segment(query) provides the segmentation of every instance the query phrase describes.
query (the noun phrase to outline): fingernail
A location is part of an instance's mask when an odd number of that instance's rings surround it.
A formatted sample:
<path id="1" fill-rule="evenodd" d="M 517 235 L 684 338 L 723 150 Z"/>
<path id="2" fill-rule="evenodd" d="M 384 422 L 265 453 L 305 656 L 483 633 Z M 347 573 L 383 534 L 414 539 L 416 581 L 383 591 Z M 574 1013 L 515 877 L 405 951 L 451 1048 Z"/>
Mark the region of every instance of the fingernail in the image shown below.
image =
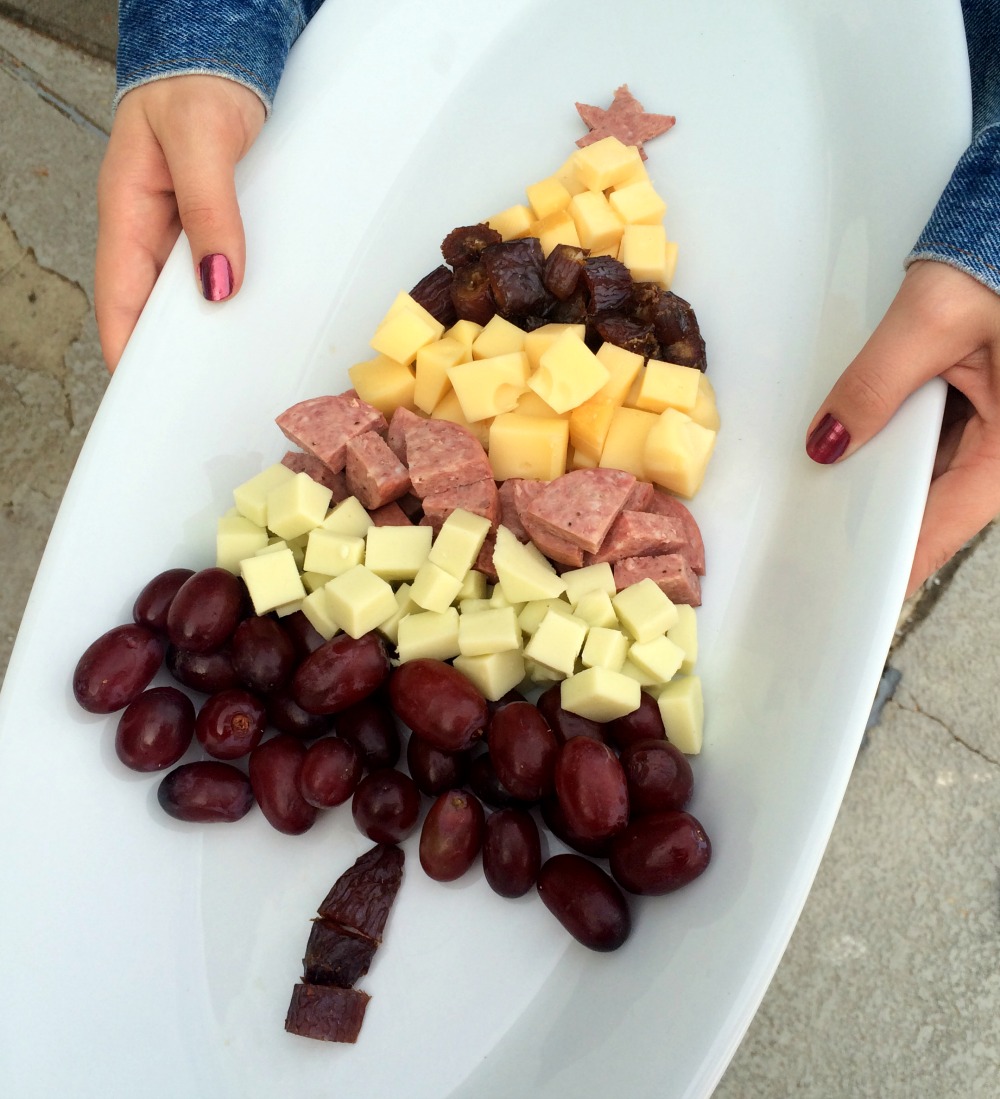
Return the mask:
<path id="1" fill-rule="evenodd" d="M 811 459 L 820 464 L 830 464 L 837 460 L 846 450 L 850 442 L 850 434 L 844 426 L 828 412 L 823 417 L 809 437 L 806 446 L 806 452 Z"/>
<path id="2" fill-rule="evenodd" d="M 199 272 L 203 296 L 210 301 L 220 301 L 229 297 L 233 290 L 233 275 L 231 266 L 226 256 L 220 253 L 214 253 L 203 257 L 199 265 Z"/>

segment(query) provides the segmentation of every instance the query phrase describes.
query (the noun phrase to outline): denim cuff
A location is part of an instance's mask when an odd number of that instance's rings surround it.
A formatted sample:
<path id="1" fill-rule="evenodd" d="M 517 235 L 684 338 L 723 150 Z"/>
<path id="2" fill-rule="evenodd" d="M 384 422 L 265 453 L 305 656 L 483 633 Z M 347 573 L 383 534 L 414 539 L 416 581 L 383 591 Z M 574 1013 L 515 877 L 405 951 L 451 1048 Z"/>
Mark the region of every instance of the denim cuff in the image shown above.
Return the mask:
<path id="1" fill-rule="evenodd" d="M 128 91 L 149 81 L 177 75 L 202 74 L 226 76 L 256 91 L 268 114 L 291 46 L 319 4 L 292 0 L 218 0 L 210 5 L 202 0 L 119 0 L 119 31 L 114 108 Z"/>
<path id="2" fill-rule="evenodd" d="M 905 262 L 906 267 L 916 260 L 927 259 L 941 261 L 966 272 L 996 292 L 1000 294 L 1000 122 L 982 130 L 961 158 L 930 219 Z"/>

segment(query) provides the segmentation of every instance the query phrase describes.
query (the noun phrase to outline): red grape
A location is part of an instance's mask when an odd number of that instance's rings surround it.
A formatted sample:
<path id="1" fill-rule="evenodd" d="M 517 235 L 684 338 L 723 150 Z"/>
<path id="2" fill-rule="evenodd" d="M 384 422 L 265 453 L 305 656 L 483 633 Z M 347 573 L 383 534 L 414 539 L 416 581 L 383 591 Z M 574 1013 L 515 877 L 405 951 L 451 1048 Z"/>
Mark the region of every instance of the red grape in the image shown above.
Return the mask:
<path id="1" fill-rule="evenodd" d="M 555 769 L 555 788 L 559 804 L 570 830 L 585 840 L 600 840 L 621 831 L 628 822 L 629 805 L 626 778 L 621 765 L 611 748 L 602 743 L 583 736 L 577 736 L 566 742 L 560 750 Z"/>
<path id="2" fill-rule="evenodd" d="M 116 731 L 115 746 L 118 757 L 124 764 L 134 770 L 148 772 L 161 770 L 176 763 L 188 749 L 194 733 L 195 715 L 194 705 L 187 695 L 173 686 L 148 688 L 127 706 L 120 717 Z"/>
<path id="3" fill-rule="evenodd" d="M 245 589 L 239 579 L 224 568 L 210 567 L 193 574 L 181 585 L 170 604 L 167 613 L 167 632 L 171 643 L 178 647 L 197 652 L 209 652 L 222 646 L 231 636 L 240 618 L 245 598 Z"/>
<path id="4" fill-rule="evenodd" d="M 351 743 L 337 736 L 326 736 L 315 741 L 306 749 L 299 778 L 300 791 L 305 800 L 318 808 L 327 808 L 340 805 L 351 797 L 362 776 L 363 766 L 359 753 Z"/>
<path id="5" fill-rule="evenodd" d="M 164 571 L 148 582 L 138 595 L 133 607 L 133 618 L 135 622 L 161 633 L 166 633 L 169 606 L 180 587 L 193 574 L 193 570 L 185 568 L 176 568 Z"/>
<path id="6" fill-rule="evenodd" d="M 707 867 L 711 858 L 711 843 L 699 821 L 685 811 L 662 811 L 637 818 L 613 840 L 610 855 L 610 868 L 614 877 L 624 889 L 637 894 L 657 895 L 674 891 L 698 877 Z"/>
<path id="7" fill-rule="evenodd" d="M 140 695 L 153 678 L 163 661 L 164 647 L 162 639 L 148 627 L 132 623 L 114 627 L 92 642 L 79 659 L 73 675 L 73 689 L 76 700 L 88 712 L 103 714 L 111 713 L 123 708 Z"/>
<path id="8" fill-rule="evenodd" d="M 249 775 L 254 794 L 266 818 L 275 829 L 286 834 L 302 834 L 313 825 L 317 816 L 317 808 L 306 801 L 300 790 L 300 776 L 306 751 L 305 744 L 290 735 L 281 734 L 259 744 L 251 753 L 249 759 Z"/>
<path id="9" fill-rule="evenodd" d="M 429 809 L 422 826 L 419 845 L 419 859 L 424 870 L 432 879 L 443 882 L 456 880 L 471 868 L 481 848 L 485 823 L 482 805 L 473 795 L 463 790 L 454 789 L 440 794 Z"/>
<path id="10" fill-rule="evenodd" d="M 158 788 L 158 802 L 167 813 L 179 820 L 200 823 L 232 822 L 244 817 L 253 805 L 254 797 L 250 782 L 246 775 L 232 764 L 215 761 L 198 761 L 179 766 L 163 777 Z"/>
<path id="11" fill-rule="evenodd" d="M 625 942 L 631 932 L 631 919 L 626 899 L 612 878 L 593 862 L 576 853 L 563 853 L 550 858 L 541 866 L 536 883 L 537 892 L 546 906 L 573 937 L 590 949 L 603 952 L 615 950 Z"/>
<path id="12" fill-rule="evenodd" d="M 217 759 L 230 760 L 242 757 L 254 749 L 262 739 L 266 723 L 266 712 L 262 701 L 250 692 L 239 687 L 212 694 L 204 703 L 198 712 L 195 725 L 195 733 L 199 741 L 208 753 Z"/>
<path id="13" fill-rule="evenodd" d="M 455 668 L 443 661 L 421 657 L 404 663 L 393 670 L 389 680 L 389 696 L 393 710 L 409 728 L 435 746 L 446 751 L 460 751 L 468 748 L 481 737 L 489 718 L 489 712 L 485 699 L 471 682 Z"/>
<path id="14" fill-rule="evenodd" d="M 378 843 L 400 843 L 416 826 L 420 810 L 420 792 L 411 778 L 398 770 L 385 768 L 371 772 L 361 780 L 354 792 L 352 803 L 352 814 L 359 831 Z"/>
<path id="15" fill-rule="evenodd" d="M 541 863 L 541 844 L 537 825 L 530 812 L 519 808 L 506 808 L 492 813 L 486 820 L 482 851 L 484 874 L 490 887 L 501 896 L 513 898 L 526 894 L 535 883 Z"/>

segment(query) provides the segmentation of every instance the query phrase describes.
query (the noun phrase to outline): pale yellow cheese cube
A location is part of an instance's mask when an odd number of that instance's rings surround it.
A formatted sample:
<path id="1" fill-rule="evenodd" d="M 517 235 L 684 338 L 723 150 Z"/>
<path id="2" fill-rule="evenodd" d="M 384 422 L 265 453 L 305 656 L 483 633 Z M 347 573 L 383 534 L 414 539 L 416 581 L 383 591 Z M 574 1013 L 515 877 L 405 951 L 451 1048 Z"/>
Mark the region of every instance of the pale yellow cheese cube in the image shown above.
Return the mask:
<path id="1" fill-rule="evenodd" d="M 609 195 L 632 184 L 642 182 L 652 182 L 645 164 L 640 157 L 638 160 L 633 163 L 632 169 L 608 190 Z"/>
<path id="2" fill-rule="evenodd" d="M 335 505 L 325 517 L 319 525 L 325 530 L 343 534 L 364 537 L 373 525 L 371 517 L 355 496 L 349 496 Z"/>
<path id="3" fill-rule="evenodd" d="M 618 629 L 592 626 L 589 630 L 581 655 L 581 663 L 587 667 L 602 667 L 614 671 L 620 671 L 625 661 L 629 647 L 628 638 Z"/>
<path id="4" fill-rule="evenodd" d="M 304 587 L 309 594 L 324 587 L 325 585 L 332 577 L 328 575 L 310 571 L 305 571 L 300 573 L 300 577 Z"/>
<path id="5" fill-rule="evenodd" d="M 471 353 L 470 348 L 457 339 L 445 336 L 418 350 L 416 354 L 413 400 L 414 407 L 429 415 L 451 386 L 446 372 L 450 367 L 469 360 Z"/>
<path id="6" fill-rule="evenodd" d="M 421 658 L 448 660 L 459 654 L 459 613 L 455 607 L 448 607 L 441 611 L 421 611 L 404 616 L 398 623 L 396 644 L 399 659 L 403 662 Z"/>
<path id="7" fill-rule="evenodd" d="M 379 355 L 372 359 L 357 363 L 348 368 L 348 372 L 352 385 L 360 399 L 375 407 L 389 418 L 398 407 L 414 408 L 415 378 L 412 368 L 383 355 Z"/>
<path id="8" fill-rule="evenodd" d="M 566 331 L 558 337 L 540 357 L 538 366 L 528 381 L 528 386 L 558 413 L 571 410 L 594 395 L 609 380 L 609 372 L 596 356 L 573 331 Z"/>
<path id="9" fill-rule="evenodd" d="M 324 520 L 332 495 L 331 490 L 308 477 L 304 472 L 299 472 L 269 490 L 266 497 L 267 523 L 269 529 L 283 539 L 291 539 L 309 531 Z"/>
<path id="10" fill-rule="evenodd" d="M 467 574 L 476 560 L 492 526 L 487 518 L 457 507 L 444 521 L 429 551 L 428 560 L 456 579 L 459 583 L 455 596 L 461 591 Z"/>
<path id="11" fill-rule="evenodd" d="M 569 615 L 549 609 L 524 647 L 525 656 L 567 676 L 572 674 L 586 638 L 589 628 L 586 622 L 574 615 Z"/>
<path id="12" fill-rule="evenodd" d="M 562 244 L 577 248 L 581 247 L 578 230 L 575 221 L 567 210 L 560 210 L 539 221 L 534 222 L 530 228 L 530 235 L 538 238 L 543 255 L 547 258 L 557 245 Z"/>
<path id="13" fill-rule="evenodd" d="M 447 371 L 449 381 L 461 407 L 463 416 L 470 423 L 491 419 L 500 414 L 513 411 L 528 382 L 530 369 L 527 357 L 522 350 L 451 366 Z"/>
<path id="14" fill-rule="evenodd" d="M 620 670 L 622 674 L 634 680 L 640 687 L 645 688 L 654 687 L 658 689 L 663 683 L 657 677 L 642 669 L 627 658 Z"/>
<path id="15" fill-rule="evenodd" d="M 261 527 L 267 527 L 267 494 L 274 488 L 295 476 L 292 470 L 280 463 L 275 463 L 235 488 L 233 492 L 235 506 L 239 514 Z"/>
<path id="16" fill-rule="evenodd" d="M 345 535 L 319 527 L 310 532 L 305 555 L 304 565 L 307 570 L 326 574 L 332 578 L 363 562 L 365 557 L 365 540 L 355 535 Z"/>
<path id="17" fill-rule="evenodd" d="M 533 370 L 537 368 L 542 354 L 560 337 L 568 330 L 574 332 L 582 342 L 586 335 L 586 324 L 572 324 L 560 322 L 549 322 L 525 334 L 523 349 L 528 357 L 530 365 Z"/>
<path id="18" fill-rule="evenodd" d="M 702 749 L 704 724 L 704 706 L 701 680 L 696 676 L 683 676 L 666 683 L 657 693 L 656 697 L 668 740 L 686 754 L 698 754 Z"/>
<path id="19" fill-rule="evenodd" d="M 687 413 L 695 422 L 708 429 L 716 432 L 720 429 L 721 423 L 717 407 L 714 389 L 706 375 L 700 372 L 698 393 L 694 407 Z"/>
<path id="20" fill-rule="evenodd" d="M 569 429 L 568 419 L 525 415 L 515 412 L 502 414 L 495 418 L 489 430 L 488 453 L 495 478 L 500 481 L 515 477 L 545 480 L 551 480 L 565 472 Z"/>
<path id="21" fill-rule="evenodd" d="M 574 607 L 574 613 L 583 619 L 592 627 L 613 628 L 618 627 L 618 620 L 611 599 L 611 595 L 605 591 L 590 591 L 582 595 Z"/>
<path id="22" fill-rule="evenodd" d="M 434 408 L 431 414 L 432 418 L 451 422 L 463 427 L 470 432 L 485 449 L 488 445 L 490 428 L 492 422 L 490 418 L 479 420 L 471 421 L 466 417 L 459 399 L 455 391 L 449 388 L 442 399 Z"/>
<path id="23" fill-rule="evenodd" d="M 581 246 L 595 253 L 610 250 L 617 250 L 624 230 L 624 223 L 611 207 L 608 200 L 601 191 L 587 190 L 573 197 L 567 209 L 575 225 Z"/>
<path id="24" fill-rule="evenodd" d="M 525 679 L 525 661 L 520 650 L 515 649 L 502 652 L 486 654 L 478 656 L 456 656 L 453 661 L 453 666 L 475 685 L 483 696 L 490 701 L 496 701 L 518 686 Z"/>
<path id="25" fill-rule="evenodd" d="M 577 673 L 564 680 L 560 688 L 560 704 L 568 711 L 602 723 L 614 720 L 631 713 L 639 707 L 641 699 L 641 688 L 637 682 L 624 674 L 602 667 L 591 667 Z"/>
<path id="26" fill-rule="evenodd" d="M 278 618 L 283 618 L 300 611 L 305 599 L 297 599 L 275 608 L 274 612 Z"/>
<path id="27" fill-rule="evenodd" d="M 490 606 L 494 608 L 512 606 L 519 615 L 524 606 L 524 601 L 513 601 L 506 596 L 502 587 L 498 583 L 490 593 L 489 600 Z"/>
<path id="28" fill-rule="evenodd" d="M 370 341 L 371 347 L 377 352 L 403 365 L 408 365 L 414 362 L 419 349 L 443 336 L 444 327 L 430 313 L 411 298 L 412 305 L 403 305 L 391 310 L 379 325 Z"/>
<path id="29" fill-rule="evenodd" d="M 682 675 L 691 675 L 697 661 L 698 649 L 697 618 L 695 608 L 686 604 L 677 604 L 676 608 L 678 612 L 678 619 L 674 626 L 668 629 L 666 636 L 681 648 L 683 655 L 683 659 L 680 669 Z"/>
<path id="30" fill-rule="evenodd" d="M 615 136 L 608 136 L 581 148 L 572 155 L 578 176 L 590 190 L 602 191 L 631 176 L 637 164 L 643 163 L 637 146 L 626 145 Z"/>
<path id="31" fill-rule="evenodd" d="M 453 576 L 438 565 L 429 560 L 417 571 L 411 589 L 410 596 L 422 609 L 443 612 L 452 604 L 461 588 L 461 580 Z"/>
<path id="32" fill-rule="evenodd" d="M 530 205 L 536 219 L 542 219 L 553 213 L 565 209 L 572 196 L 564 184 L 555 176 L 551 176 L 526 187 L 526 194 Z"/>
<path id="33" fill-rule="evenodd" d="M 610 205 L 627 225 L 641 224 L 656 225 L 661 224 L 666 210 L 666 203 L 656 191 L 651 182 L 646 178 L 622 185 L 616 185 L 608 197 Z"/>
<path id="34" fill-rule="evenodd" d="M 628 269 L 635 281 L 654 283 L 665 289 L 669 284 L 667 262 L 667 242 L 665 230 L 662 225 L 626 225 L 622 234 L 619 257 Z"/>
<path id="35" fill-rule="evenodd" d="M 562 578 L 566 586 L 566 596 L 570 604 L 577 605 L 583 596 L 593 591 L 602 591 L 610 597 L 617 593 L 611 564 L 607 561 L 579 568 L 567 570 L 562 573 Z"/>
<path id="36" fill-rule="evenodd" d="M 635 401 L 636 408 L 659 413 L 669 406 L 689 414 L 697 400 L 702 372 L 695 368 L 650 358 L 647 362 L 640 389 Z"/>
<path id="37" fill-rule="evenodd" d="M 464 576 L 456 601 L 460 601 L 476 599 L 488 599 L 489 593 L 489 587 L 487 578 L 484 573 L 470 568 Z"/>
<path id="38" fill-rule="evenodd" d="M 514 607 L 508 606 L 465 612 L 459 616 L 458 631 L 458 648 L 463 656 L 477 656 L 521 648 L 521 633 Z"/>
<path id="39" fill-rule="evenodd" d="M 331 614 L 326 592 L 320 587 L 310 592 L 301 602 L 300 609 L 310 623 L 324 639 L 329 640 L 340 632 L 340 627 Z"/>
<path id="40" fill-rule="evenodd" d="M 524 351 L 526 332 L 497 313 L 483 328 L 472 344 L 471 350 L 473 359 L 486 359 L 515 352 Z"/>
<path id="41" fill-rule="evenodd" d="M 648 641 L 640 642 L 633 642 L 628 651 L 628 660 L 659 682 L 665 682 L 671 679 L 681 667 L 684 657 L 684 651 L 664 634 Z"/>
<path id="42" fill-rule="evenodd" d="M 326 593 L 330 616 L 350 637 L 357 638 L 375 629 L 398 611 L 396 599 L 391 585 L 362 565 L 357 565 L 338 576 L 334 577 L 322 590 Z"/>
<path id="43" fill-rule="evenodd" d="M 632 473 L 639 479 L 647 479 L 644 460 L 645 441 L 659 418 L 654 413 L 623 407 L 614 410 L 599 463 L 602 468 L 622 469 Z"/>
<path id="44" fill-rule="evenodd" d="M 588 189 L 587 185 L 581 178 L 577 168 L 574 154 L 571 154 L 556 171 L 552 174 L 572 196 Z"/>
<path id="45" fill-rule="evenodd" d="M 664 269 L 664 280 L 663 285 L 667 290 L 671 287 L 675 276 L 678 259 L 679 247 L 677 242 L 669 240 L 666 243 L 666 249 Z"/>
<path id="46" fill-rule="evenodd" d="M 615 410 L 618 406 L 607 400 L 595 396 L 577 405 L 571 412 L 569 419 L 569 428 L 570 442 L 577 455 L 590 459 L 596 464 L 600 459 Z"/>
<path id="47" fill-rule="evenodd" d="M 216 565 L 238 575 L 241 561 L 245 558 L 253 555 L 260 549 L 267 545 L 268 537 L 267 531 L 263 527 L 240 514 L 220 517 L 217 522 L 216 541 Z"/>
<path id="48" fill-rule="evenodd" d="M 495 609 L 494 605 L 489 597 L 469 597 L 463 598 L 460 592 L 456 599 L 456 604 L 458 607 L 460 614 L 471 613 L 478 611 Z"/>
<path id="49" fill-rule="evenodd" d="M 661 414 L 644 441 L 643 463 L 647 479 L 671 491 L 688 498 L 693 497 L 702 484 L 716 440 L 716 433 L 701 426 L 684 413 L 668 407 Z"/>
<path id="50" fill-rule="evenodd" d="M 622 405 L 633 383 L 643 366 L 643 357 L 637 353 L 610 343 L 605 342 L 597 349 L 596 356 L 609 372 L 609 379 L 594 396 L 594 400 L 608 401 L 616 405 Z"/>
<path id="51" fill-rule="evenodd" d="M 367 531 L 364 563 L 374 574 L 391 583 L 413 580 L 420 568 L 426 561 L 431 550 L 433 531 L 429 526 L 373 526 Z"/>
<path id="52" fill-rule="evenodd" d="M 483 326 L 473 321 L 466 319 L 460 319 L 445 331 L 443 338 L 455 339 L 469 350 L 471 358 L 471 348 L 475 340 L 482 331 Z"/>
<path id="53" fill-rule="evenodd" d="M 256 614 L 262 615 L 291 602 L 303 600 L 306 596 L 294 558 L 289 548 L 278 551 L 250 557 L 241 562 L 241 574 L 250 596 Z"/>
<path id="54" fill-rule="evenodd" d="M 524 665 L 526 678 L 531 686 L 546 686 L 563 680 L 567 678 L 564 673 L 559 672 L 529 658 L 524 657 Z"/>
<path id="55" fill-rule="evenodd" d="M 646 578 L 618 592 L 611 600 L 620 623 L 636 642 L 646 642 L 666 633 L 678 620 L 677 608 L 652 579 Z"/>
<path id="56" fill-rule="evenodd" d="M 518 398 L 517 405 L 513 411 L 523 415 L 553 418 L 559 415 L 568 419 L 569 413 L 558 414 L 536 393 L 530 389 L 526 389 Z"/>
<path id="57" fill-rule="evenodd" d="M 524 204 L 516 204 L 488 218 L 486 222 L 491 228 L 500 233 L 503 241 L 521 238 L 527 236 L 534 216 L 530 208 Z"/>
<path id="58" fill-rule="evenodd" d="M 532 600 L 524 603 L 517 617 L 518 626 L 522 633 L 529 636 L 533 635 L 550 609 L 557 613 L 568 615 L 574 615 L 574 610 L 564 598 L 558 597 Z"/>
<path id="59" fill-rule="evenodd" d="M 395 591 L 396 610 L 378 625 L 377 630 L 393 644 L 397 641 L 399 623 L 404 617 L 422 610 L 410 597 L 411 585 L 404 581 Z"/>
<path id="60" fill-rule="evenodd" d="M 567 470 L 590 468 L 596 468 L 598 464 L 598 460 L 588 454 L 582 452 L 573 447 L 570 447 L 567 460 Z"/>
<path id="61" fill-rule="evenodd" d="M 527 602 L 531 600 L 559 597 L 565 591 L 565 583 L 542 553 L 532 543 L 522 544 L 504 525 L 497 528 L 493 561 L 498 577 L 498 586 L 507 600 L 512 603 Z"/>

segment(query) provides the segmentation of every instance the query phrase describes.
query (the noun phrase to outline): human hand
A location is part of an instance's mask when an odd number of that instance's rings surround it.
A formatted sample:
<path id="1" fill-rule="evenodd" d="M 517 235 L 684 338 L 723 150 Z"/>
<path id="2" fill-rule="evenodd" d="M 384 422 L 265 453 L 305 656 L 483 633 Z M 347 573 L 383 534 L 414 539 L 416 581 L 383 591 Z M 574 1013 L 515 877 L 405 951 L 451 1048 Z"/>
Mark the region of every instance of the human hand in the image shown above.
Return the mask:
<path id="1" fill-rule="evenodd" d="M 218 76 L 183 75 L 156 80 L 127 92 L 118 106 L 98 181 L 99 226 L 95 266 L 95 309 L 103 354 L 110 372 L 115 369 L 160 271 L 182 228 L 188 236 L 201 291 L 208 300 L 222 300 L 235 294 L 242 284 L 245 264 L 245 237 L 234 185 L 234 168 L 259 134 L 265 118 L 264 105 L 252 89 Z"/>
<path id="2" fill-rule="evenodd" d="M 911 265 L 891 306 L 863 349 L 836 383 L 808 428 L 806 450 L 815 461 L 828 464 L 849 456 L 883 428 L 907 396 L 933 377 L 940 377 L 951 386 L 930 488 L 907 590 L 909 595 L 1000 512 L 1000 296 L 966 273 L 938 261 L 920 261 Z"/>

